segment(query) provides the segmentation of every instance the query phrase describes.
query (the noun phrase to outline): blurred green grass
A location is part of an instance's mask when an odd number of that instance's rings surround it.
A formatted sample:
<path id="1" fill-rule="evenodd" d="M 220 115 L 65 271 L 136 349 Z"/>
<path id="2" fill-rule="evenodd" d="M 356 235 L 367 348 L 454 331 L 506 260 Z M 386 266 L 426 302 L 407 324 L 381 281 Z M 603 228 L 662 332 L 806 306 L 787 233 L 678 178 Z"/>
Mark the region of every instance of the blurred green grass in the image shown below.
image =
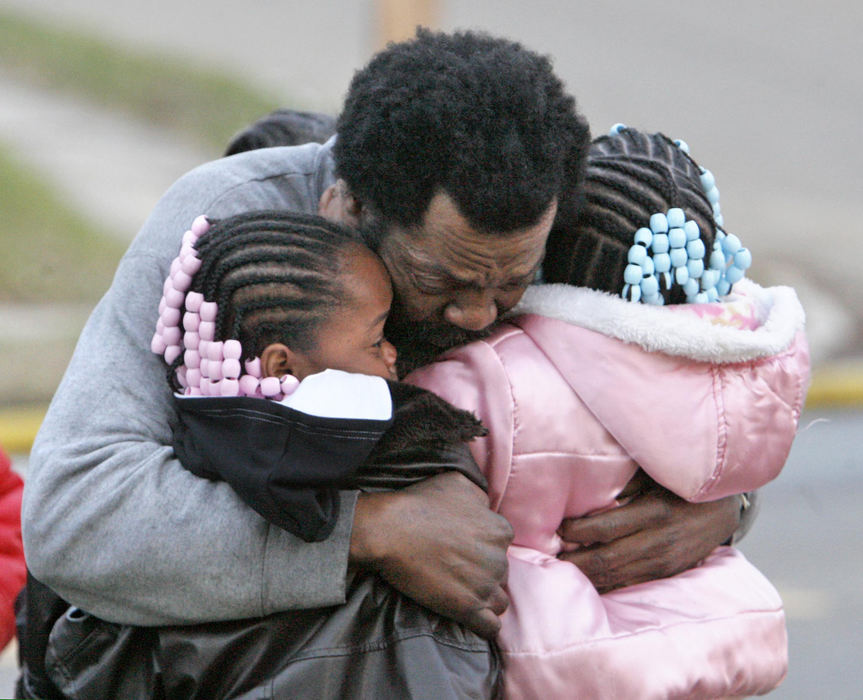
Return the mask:
<path id="1" fill-rule="evenodd" d="M 188 60 L 131 49 L 76 31 L 58 27 L 21 16 L 9 11 L 0 10 L 0 63 L 6 73 L 45 88 L 72 93 L 106 107 L 124 112 L 159 126 L 170 128 L 215 149 L 214 156 L 220 154 L 229 140 L 239 129 L 278 106 L 277 101 L 247 86 L 239 79 L 199 66 L 190 65 Z"/>
<path id="2" fill-rule="evenodd" d="M 54 91 L 72 94 L 106 108 L 129 114 L 135 118 L 174 131 L 211 149 L 217 158 L 229 140 L 241 128 L 277 106 L 277 102 L 243 85 L 239 80 L 190 65 L 184 60 L 129 50 L 82 33 L 50 25 L 0 9 L 0 64 L 6 76 Z M 23 162 L 17 162 L 0 144 L 0 238 L 8 262 L 0 279 L 0 302 L 95 301 L 107 287 L 124 247 L 76 209 L 75 203 L 65 201 Z"/>
<path id="3" fill-rule="evenodd" d="M 74 206 L 64 201 L 32 171 L 12 157 L 0 143 L 0 241 L 6 262 L 0 281 L 0 302 L 41 302 L 96 301 L 108 287 L 118 261 L 125 247 L 79 213 Z"/>

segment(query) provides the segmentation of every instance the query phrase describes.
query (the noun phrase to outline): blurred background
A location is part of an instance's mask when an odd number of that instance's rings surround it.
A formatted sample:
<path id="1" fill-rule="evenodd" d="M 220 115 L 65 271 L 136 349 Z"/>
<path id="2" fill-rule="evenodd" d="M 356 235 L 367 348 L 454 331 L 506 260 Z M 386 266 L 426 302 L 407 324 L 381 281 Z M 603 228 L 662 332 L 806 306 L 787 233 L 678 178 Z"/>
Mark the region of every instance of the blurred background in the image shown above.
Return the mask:
<path id="1" fill-rule="evenodd" d="M 863 669 L 860 662 L 863 570 L 859 534 L 863 481 L 860 452 L 863 433 L 863 326 L 860 195 L 863 189 L 858 117 L 863 111 L 863 76 L 858 59 L 863 6 L 851 0 L 683 2 L 520 0 L 249 0 L 245 2 L 174 0 L 0 0 L 0 240 L 3 250 L 0 278 L 0 439 L 23 474 L 31 441 L 89 312 L 109 284 L 116 262 L 163 191 L 188 168 L 219 156 L 233 133 L 277 106 L 337 113 L 351 75 L 387 40 L 408 37 L 417 24 L 448 30 L 474 28 L 509 37 L 549 56 L 598 136 L 617 121 L 687 140 L 694 158 L 716 173 L 726 224 L 755 254 L 751 277 L 761 283 L 794 285 L 806 309 L 815 374 L 798 438 L 783 476 L 763 490 L 762 514 L 741 547 L 781 589 L 789 618 L 791 669 L 787 681 L 772 695 L 779 698 L 859 698 Z M 0 696 L 14 662 L 9 651 L 0 660 Z"/>

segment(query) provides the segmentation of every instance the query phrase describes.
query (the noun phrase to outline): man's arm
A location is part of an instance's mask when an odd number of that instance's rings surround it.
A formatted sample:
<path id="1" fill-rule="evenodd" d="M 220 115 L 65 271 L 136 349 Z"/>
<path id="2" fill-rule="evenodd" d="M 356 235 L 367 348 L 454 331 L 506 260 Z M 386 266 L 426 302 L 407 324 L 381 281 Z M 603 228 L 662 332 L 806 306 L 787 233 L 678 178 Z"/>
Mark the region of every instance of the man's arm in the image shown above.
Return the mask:
<path id="1" fill-rule="evenodd" d="M 239 499 L 228 484 L 201 479 L 184 470 L 171 451 L 171 425 L 175 417 L 166 380 L 166 364 L 149 350 L 163 281 L 182 235 L 197 214 L 224 216 L 251 208 L 291 207 L 286 178 L 265 178 L 243 197 L 235 173 L 221 174 L 220 166 L 203 166 L 203 170 L 182 178 L 159 203 L 121 263 L 111 289 L 91 315 L 31 452 L 23 506 L 24 547 L 31 572 L 68 601 L 110 621 L 147 625 L 196 622 L 264 615 L 275 611 L 342 603 L 351 545 L 365 566 L 377 571 L 380 568 L 395 587 L 446 614 L 468 621 L 478 617 L 477 630 L 489 629 L 484 615 L 473 612 L 491 597 L 499 610 L 500 561 L 505 545 L 480 543 L 502 539 L 494 534 L 483 535 L 488 509 L 470 482 L 437 477 L 419 492 L 362 496 L 352 536 L 356 495 L 346 492 L 334 533 L 321 543 L 306 543 L 267 523 Z M 452 577 L 461 582 L 451 592 L 446 573 L 437 577 L 428 574 L 440 561 L 449 561 Z M 235 169 L 248 162 L 241 156 L 231 160 Z M 234 196 L 233 202 L 217 201 L 224 191 Z M 250 156 L 284 160 L 282 153 Z M 380 510 L 393 516 L 380 522 Z M 437 489 L 431 485 L 442 478 L 445 483 Z M 490 531 L 502 529 L 494 520 Z"/>
<path id="2" fill-rule="evenodd" d="M 708 503 L 690 503 L 652 482 L 632 495 L 629 502 L 617 508 L 590 517 L 564 520 L 560 531 L 562 539 L 570 546 L 578 546 L 576 550 L 560 553 L 559 558 L 577 565 L 600 592 L 674 575 L 693 567 L 714 549 L 732 538 L 740 522 L 742 509 L 740 496 L 732 496 Z"/>

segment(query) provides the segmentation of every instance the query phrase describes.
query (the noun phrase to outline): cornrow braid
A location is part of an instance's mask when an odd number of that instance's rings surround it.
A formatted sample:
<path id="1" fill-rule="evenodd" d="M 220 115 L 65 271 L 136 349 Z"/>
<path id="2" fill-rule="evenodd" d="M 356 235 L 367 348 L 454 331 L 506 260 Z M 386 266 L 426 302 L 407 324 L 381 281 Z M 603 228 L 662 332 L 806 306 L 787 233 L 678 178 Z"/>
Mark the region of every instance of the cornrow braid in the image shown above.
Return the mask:
<path id="1" fill-rule="evenodd" d="M 237 339 L 242 344 L 244 361 L 258 357 L 266 346 L 274 342 L 285 342 L 303 352 L 313 348 L 316 329 L 346 297 L 339 274 L 347 258 L 346 254 L 348 246 L 363 245 L 360 234 L 316 216 L 276 211 L 258 211 L 210 221 L 209 230 L 194 243 L 201 268 L 193 275 L 189 291 L 201 293 L 205 299 L 216 302 L 215 341 Z M 176 371 L 183 363 L 182 355 L 171 361 L 168 376 L 174 391 L 179 390 Z"/>
<path id="2" fill-rule="evenodd" d="M 622 128 L 618 132 L 597 138 L 591 144 L 579 210 L 574 216 L 559 215 L 547 246 L 543 274 L 545 282 L 561 282 L 619 294 L 622 288 L 628 253 L 636 230 L 648 226 L 651 215 L 677 207 L 698 224 L 706 250 L 712 249 L 717 230 L 712 207 L 701 185 L 701 170 L 697 163 L 673 141 L 661 133 L 646 134 L 630 128 Z M 674 285 L 671 290 L 660 289 L 666 303 L 683 303 L 685 295 L 681 287 Z"/>

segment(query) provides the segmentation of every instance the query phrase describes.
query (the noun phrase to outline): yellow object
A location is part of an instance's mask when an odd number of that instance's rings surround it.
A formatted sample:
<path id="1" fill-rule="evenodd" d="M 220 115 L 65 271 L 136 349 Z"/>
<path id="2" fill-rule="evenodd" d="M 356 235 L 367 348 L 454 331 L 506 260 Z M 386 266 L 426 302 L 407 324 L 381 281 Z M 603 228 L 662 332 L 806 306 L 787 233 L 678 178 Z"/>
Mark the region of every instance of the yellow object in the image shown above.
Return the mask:
<path id="1" fill-rule="evenodd" d="M 9 454 L 25 454 L 29 452 L 36 434 L 47 410 L 47 406 L 35 406 L 31 407 L 23 407 L 0 409 L 0 445 Z"/>

